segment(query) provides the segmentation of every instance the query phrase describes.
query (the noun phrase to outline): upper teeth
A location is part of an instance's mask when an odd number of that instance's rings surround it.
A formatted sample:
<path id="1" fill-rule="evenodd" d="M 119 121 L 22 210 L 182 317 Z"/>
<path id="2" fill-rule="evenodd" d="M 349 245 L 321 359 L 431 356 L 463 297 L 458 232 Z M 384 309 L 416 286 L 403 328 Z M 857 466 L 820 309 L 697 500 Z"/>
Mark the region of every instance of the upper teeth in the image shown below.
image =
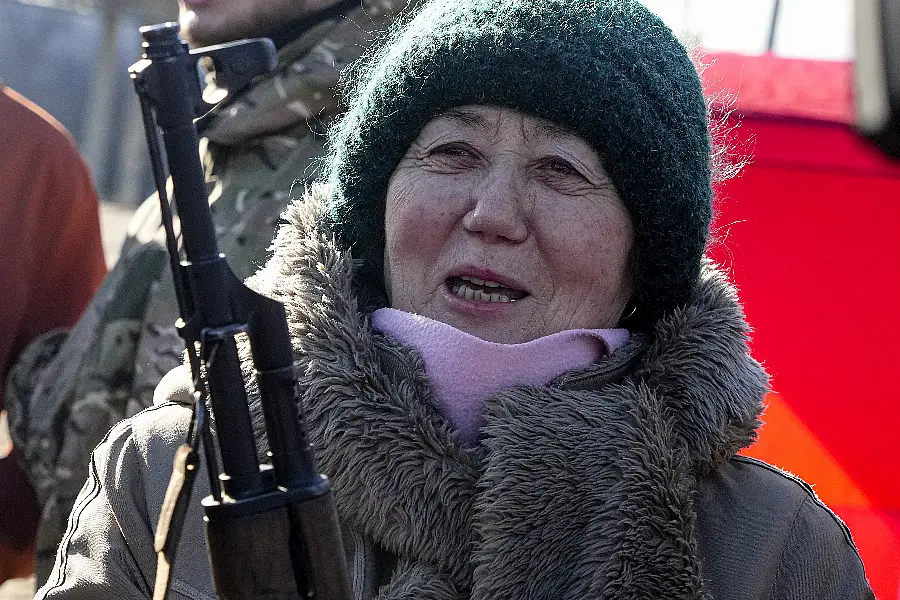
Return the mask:
<path id="1" fill-rule="evenodd" d="M 506 303 L 514 301 L 504 294 L 496 293 L 487 293 L 479 289 L 474 289 L 466 285 L 460 286 L 453 286 L 451 289 L 454 295 L 469 300 L 475 300 L 485 302 L 501 302 Z"/>
<path id="2" fill-rule="evenodd" d="M 501 284 L 497 282 L 489 280 L 485 280 L 478 278 L 463 275 L 459 278 L 465 281 L 469 281 L 478 285 L 483 285 L 487 287 L 500 287 Z"/>

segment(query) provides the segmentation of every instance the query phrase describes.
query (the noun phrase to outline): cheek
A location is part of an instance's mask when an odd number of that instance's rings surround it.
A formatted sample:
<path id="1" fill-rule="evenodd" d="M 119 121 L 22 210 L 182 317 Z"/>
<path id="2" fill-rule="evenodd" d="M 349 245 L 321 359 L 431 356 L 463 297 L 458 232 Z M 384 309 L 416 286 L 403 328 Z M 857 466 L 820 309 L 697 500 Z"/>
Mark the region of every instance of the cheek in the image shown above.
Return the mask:
<path id="1" fill-rule="evenodd" d="M 426 249 L 441 245 L 459 218 L 452 196 L 446 193 L 447 185 L 438 178 L 420 174 L 410 173 L 392 178 L 387 193 L 385 219 L 386 251 L 390 256 L 401 251 L 405 254 L 416 254 Z"/>
<path id="2" fill-rule="evenodd" d="M 418 250 L 418 246 L 425 240 L 425 236 L 420 236 L 419 232 L 433 224 L 429 222 L 431 213 L 426 209 L 428 202 L 423 196 L 422 191 L 413 181 L 402 180 L 396 183 L 392 181 L 387 194 L 385 214 L 385 222 L 386 252 L 388 257 L 396 257 L 401 251 Z"/>
<path id="3" fill-rule="evenodd" d="M 550 229 L 552 242 L 548 242 L 545 247 L 554 270 L 573 287 L 594 297 L 598 295 L 610 298 L 629 297 L 631 289 L 631 259 L 634 240 L 633 228 L 627 215 L 615 210 L 597 212 L 587 207 L 580 210 L 557 211 L 554 227 Z"/>
<path id="4" fill-rule="evenodd" d="M 433 275 L 454 225 L 455 219 L 447 196 L 443 191 L 445 187 L 427 177 L 398 173 L 389 183 L 386 200 L 385 219 L 385 278 L 392 304 L 396 307 L 405 302 L 402 298 L 410 297 L 410 303 L 415 301 L 421 288 L 427 288 Z"/>

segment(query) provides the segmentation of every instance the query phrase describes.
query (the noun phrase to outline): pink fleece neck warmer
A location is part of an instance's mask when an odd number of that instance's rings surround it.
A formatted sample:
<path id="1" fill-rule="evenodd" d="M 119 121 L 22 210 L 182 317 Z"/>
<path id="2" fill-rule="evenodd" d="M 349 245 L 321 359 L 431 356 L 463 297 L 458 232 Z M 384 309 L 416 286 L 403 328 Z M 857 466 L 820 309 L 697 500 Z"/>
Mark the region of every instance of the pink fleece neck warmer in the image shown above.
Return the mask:
<path id="1" fill-rule="evenodd" d="M 484 423 L 483 404 L 489 396 L 502 390 L 524 385 L 540 386 L 567 372 L 589 366 L 602 357 L 625 345 L 630 337 L 626 329 L 580 329 L 564 331 L 521 344 L 503 344 L 486 341 L 441 322 L 395 309 L 382 308 L 372 314 L 372 327 L 399 342 L 416 348 L 421 355 L 434 392 L 451 424 L 457 429 L 461 440 L 468 445 L 478 444 L 480 437 L 480 429 Z"/>

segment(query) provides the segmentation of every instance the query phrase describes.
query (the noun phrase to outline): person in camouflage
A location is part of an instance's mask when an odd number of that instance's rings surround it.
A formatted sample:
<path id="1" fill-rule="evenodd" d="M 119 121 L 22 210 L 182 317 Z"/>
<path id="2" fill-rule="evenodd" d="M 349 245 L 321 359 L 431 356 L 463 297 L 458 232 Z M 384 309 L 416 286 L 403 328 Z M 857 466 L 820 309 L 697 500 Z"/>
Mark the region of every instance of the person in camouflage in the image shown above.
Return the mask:
<path id="1" fill-rule="evenodd" d="M 341 69 L 360 55 L 383 29 L 410 4 L 410 0 L 180 0 L 182 34 L 195 47 L 253 36 L 271 36 L 279 49 L 279 67 L 205 120 L 202 149 L 220 247 L 238 277 L 250 276 L 263 263 L 280 215 L 288 204 L 292 185 L 298 178 L 302 185 L 315 179 L 327 127 L 340 110 L 336 89 Z M 7 381 L 7 399 L 14 442 L 23 455 L 42 507 L 37 546 L 38 586 L 48 577 L 75 498 L 86 479 L 90 453 L 111 426 L 153 404 L 153 391 L 164 374 L 182 362 L 183 342 L 172 327 L 179 316 L 161 228 L 158 200 L 152 196 L 136 211 L 119 259 L 81 319 L 67 334 L 52 334 L 28 346 L 12 369 Z"/>

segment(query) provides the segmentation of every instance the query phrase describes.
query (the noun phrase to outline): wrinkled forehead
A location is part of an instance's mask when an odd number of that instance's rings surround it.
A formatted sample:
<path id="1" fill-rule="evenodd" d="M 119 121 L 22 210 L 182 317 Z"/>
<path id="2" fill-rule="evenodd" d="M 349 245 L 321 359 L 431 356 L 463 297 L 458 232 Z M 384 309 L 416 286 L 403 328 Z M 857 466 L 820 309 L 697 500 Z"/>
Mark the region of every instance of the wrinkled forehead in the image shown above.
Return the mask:
<path id="1" fill-rule="evenodd" d="M 549 143 L 562 144 L 586 150 L 596 155 L 596 151 L 587 140 L 562 125 L 540 117 L 533 116 L 509 107 L 490 105 L 465 105 L 447 109 L 434 117 L 425 124 L 417 137 L 419 139 L 449 134 L 455 132 L 463 133 L 469 132 L 478 134 L 488 139 L 506 138 L 512 135 L 519 137 L 526 144 Z"/>

